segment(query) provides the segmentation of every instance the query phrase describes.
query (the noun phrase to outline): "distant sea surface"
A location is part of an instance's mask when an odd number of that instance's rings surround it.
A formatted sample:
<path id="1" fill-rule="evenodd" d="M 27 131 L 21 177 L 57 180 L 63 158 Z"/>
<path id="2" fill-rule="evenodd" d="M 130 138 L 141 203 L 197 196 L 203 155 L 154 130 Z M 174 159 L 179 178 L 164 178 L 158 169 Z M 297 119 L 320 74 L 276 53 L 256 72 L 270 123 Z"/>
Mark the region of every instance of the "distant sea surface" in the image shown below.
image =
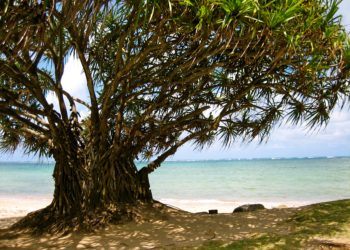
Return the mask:
<path id="1" fill-rule="evenodd" d="M 266 207 L 291 206 L 298 206 L 325 201 L 350 198 L 350 157 L 340 158 L 282 159 L 232 160 L 204 161 L 177 161 L 164 163 L 160 168 L 150 175 L 151 188 L 154 198 L 168 204 L 193 212 L 201 211 L 218 208 L 220 212 L 230 212 L 233 208 L 246 203 L 263 203 Z M 0 218 L 1 216 L 1 209 L 9 214 L 14 209 L 25 211 L 36 208 L 34 205 L 29 208 L 21 207 L 26 205 L 25 201 L 43 200 L 47 203 L 51 199 L 54 187 L 52 176 L 53 170 L 53 164 L 34 163 L 0 163 Z M 137 162 L 138 167 L 145 165 Z M 10 204 L 5 203 L 11 203 L 13 208 L 9 208 Z"/>

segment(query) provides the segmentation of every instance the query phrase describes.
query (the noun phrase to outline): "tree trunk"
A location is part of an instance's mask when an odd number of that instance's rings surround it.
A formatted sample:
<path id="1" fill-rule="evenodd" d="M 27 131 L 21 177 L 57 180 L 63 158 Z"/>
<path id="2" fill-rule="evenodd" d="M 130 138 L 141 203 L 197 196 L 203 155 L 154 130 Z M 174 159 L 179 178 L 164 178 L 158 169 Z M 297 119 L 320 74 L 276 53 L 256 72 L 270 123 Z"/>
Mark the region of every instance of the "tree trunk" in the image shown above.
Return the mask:
<path id="1" fill-rule="evenodd" d="M 99 162 L 93 166 L 92 173 L 93 186 L 91 190 L 90 199 L 90 206 L 93 208 L 108 206 L 109 204 L 128 203 L 132 204 L 138 201 L 148 202 L 152 201 L 152 196 L 148 179 L 148 175 L 144 170 L 138 171 L 132 158 L 124 155 L 122 156 L 117 156 L 113 154 L 113 150 L 109 152 L 106 152 Z"/>
<path id="2" fill-rule="evenodd" d="M 84 208 L 84 206 L 87 190 L 86 191 L 87 181 L 87 175 L 85 167 L 83 162 L 79 159 L 77 155 L 71 155 L 71 152 L 63 151 L 65 152 L 58 152 L 53 155 L 56 161 L 53 176 L 55 182 L 54 197 L 52 202 L 50 206 L 51 210 L 58 215 L 67 216 L 74 216 L 78 213 L 81 213 Z"/>
<path id="3" fill-rule="evenodd" d="M 81 160 L 78 155 L 71 153 L 75 151 L 66 150 L 61 148 L 61 150 L 55 150 L 53 154 L 56 162 L 53 175 L 55 185 L 53 199 L 52 203 L 46 208 L 30 213 L 15 224 L 13 226 L 14 229 L 30 229 L 35 233 L 45 233 L 49 232 L 54 233 L 58 231 L 64 232 L 79 229 L 80 225 L 84 223 L 84 216 L 86 213 L 86 208 L 85 204 L 87 191 L 87 186 L 88 176 L 86 171 L 84 161 Z"/>
<path id="4" fill-rule="evenodd" d="M 73 153 L 74 151 L 61 148 L 61 150 L 55 150 L 54 155 L 56 162 L 53 175 L 55 183 L 54 196 L 52 203 L 44 209 L 29 214 L 17 223 L 14 227 L 21 228 L 32 228 L 36 233 L 46 232 L 67 231 L 83 229 L 86 230 L 91 230 L 110 222 L 129 220 L 133 218 L 127 208 L 137 205 L 139 201 L 145 202 L 149 202 L 153 201 L 148 179 L 148 172 L 143 169 L 138 171 L 132 158 L 124 156 L 120 157 L 115 156 L 112 152 L 105 153 L 103 157 L 95 157 L 102 159 L 91 166 L 87 166 L 87 163 L 92 164 L 92 160 L 86 160 L 78 155 Z"/>

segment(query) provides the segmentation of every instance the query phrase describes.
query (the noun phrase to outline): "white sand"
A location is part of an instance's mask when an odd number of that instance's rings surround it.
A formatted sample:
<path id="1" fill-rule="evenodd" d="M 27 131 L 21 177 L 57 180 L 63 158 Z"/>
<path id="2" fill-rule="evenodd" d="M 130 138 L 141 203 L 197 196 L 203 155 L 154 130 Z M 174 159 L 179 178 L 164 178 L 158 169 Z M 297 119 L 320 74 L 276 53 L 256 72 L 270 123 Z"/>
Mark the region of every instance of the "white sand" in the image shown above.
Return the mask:
<path id="1" fill-rule="evenodd" d="M 15 217 L 19 217 L 24 216 L 30 212 L 40 209 L 45 207 L 51 203 L 52 199 L 51 197 L 47 197 L 35 196 L 34 197 L 28 196 L 24 196 L 8 197 L 0 196 L 0 219 L 5 218 Z"/>
<path id="2" fill-rule="evenodd" d="M 298 207 L 315 203 L 317 202 L 297 201 L 267 201 L 269 202 L 263 201 L 236 201 L 218 200 L 210 199 L 204 200 L 206 199 L 196 200 L 190 200 L 182 199 L 184 200 L 174 199 L 159 199 L 160 202 L 180 209 L 194 213 L 199 212 L 207 211 L 211 209 L 217 209 L 219 213 L 230 213 L 237 207 L 246 204 L 254 204 L 258 203 L 262 204 L 267 208 L 271 209 L 272 208 Z"/>
<path id="3" fill-rule="evenodd" d="M 210 199 L 193 200 L 189 200 L 183 199 L 184 200 L 174 199 L 160 199 L 159 201 L 170 206 L 194 213 L 199 212 L 207 211 L 211 209 L 217 209 L 219 213 L 230 213 L 237 207 L 246 204 L 259 203 L 263 204 L 267 208 L 297 207 L 315 203 L 317 202 L 302 202 L 298 201 L 294 202 L 293 201 L 287 202 L 265 202 L 257 201 L 253 202 L 249 201 L 230 201 Z M 52 198 L 48 196 L 16 196 L 12 197 L 6 196 L 0 196 L 0 219 L 5 218 L 16 217 L 20 217 L 24 216 L 30 212 L 43 208 L 50 204 L 52 200 Z"/>

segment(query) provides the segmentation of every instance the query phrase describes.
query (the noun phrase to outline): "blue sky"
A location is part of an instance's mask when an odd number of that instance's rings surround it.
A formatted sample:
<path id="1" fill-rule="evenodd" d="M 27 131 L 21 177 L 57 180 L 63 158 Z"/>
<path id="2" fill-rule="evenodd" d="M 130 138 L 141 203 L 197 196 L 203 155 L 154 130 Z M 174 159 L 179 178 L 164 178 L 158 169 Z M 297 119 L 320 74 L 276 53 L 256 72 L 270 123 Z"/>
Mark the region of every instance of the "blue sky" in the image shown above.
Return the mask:
<path id="1" fill-rule="evenodd" d="M 343 1 L 340 6 L 339 11 L 339 12 L 343 17 L 343 23 L 347 28 L 348 31 L 350 31 L 350 0 L 343 0 Z"/>
<path id="2" fill-rule="evenodd" d="M 223 148 L 219 143 L 215 143 L 209 148 L 199 151 L 190 145 L 183 146 L 170 160 L 228 159 L 247 158 L 265 158 L 288 157 L 306 157 L 329 156 L 350 156 L 350 105 L 348 105 L 342 110 L 336 110 L 332 113 L 330 121 L 327 127 L 314 131 L 310 131 L 302 127 L 294 127 L 285 125 L 275 128 L 267 142 L 261 144 L 254 142 L 247 144 L 236 144 L 229 148 Z M 87 91 L 83 84 L 75 85 L 70 84 L 67 82 L 84 82 L 83 76 L 75 72 L 81 72 L 81 65 L 75 60 L 70 58 L 67 63 L 65 74 L 62 80 L 66 90 L 72 94 L 83 98 L 87 95 Z M 38 161 L 37 156 L 24 156 L 22 151 L 19 150 L 13 154 L 0 153 L 0 161 Z M 339 13 L 343 15 L 343 23 L 350 32 L 350 0 L 343 0 L 340 6 Z M 54 104 L 54 98 L 49 96 L 49 100 L 51 97 Z"/>

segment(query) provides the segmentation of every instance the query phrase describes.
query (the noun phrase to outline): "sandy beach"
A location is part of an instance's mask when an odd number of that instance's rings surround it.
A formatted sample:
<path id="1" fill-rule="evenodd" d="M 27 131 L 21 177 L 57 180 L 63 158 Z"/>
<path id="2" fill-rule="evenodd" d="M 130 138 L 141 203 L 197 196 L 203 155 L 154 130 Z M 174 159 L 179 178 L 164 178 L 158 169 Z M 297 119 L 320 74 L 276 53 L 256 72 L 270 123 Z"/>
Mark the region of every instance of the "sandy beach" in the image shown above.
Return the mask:
<path id="1" fill-rule="evenodd" d="M 222 200 L 206 199 L 195 200 L 183 199 L 160 199 L 159 201 L 164 204 L 194 213 L 196 213 L 210 210 L 211 209 L 217 209 L 219 213 L 230 213 L 237 207 L 244 205 L 244 204 L 259 203 L 263 204 L 265 208 L 271 209 L 275 208 L 298 207 L 312 204 L 318 202 L 304 201 L 291 201 L 287 202 L 275 201 L 264 202 L 258 201 L 259 202 L 253 201 L 245 201 L 247 202 L 237 201 Z"/>
<path id="2" fill-rule="evenodd" d="M 18 196 L 12 197 L 4 196 L 0 196 L 0 219 L 8 218 L 13 217 L 20 217 L 24 216 L 30 212 L 37 210 L 46 206 L 49 205 L 52 200 L 52 198 L 48 196 Z"/>
<path id="3" fill-rule="evenodd" d="M 13 247 L 36 247 L 41 248 L 58 247 L 64 244 L 69 249 L 81 248 L 130 249 L 136 249 L 139 247 L 145 249 L 150 249 L 158 247 L 192 247 L 199 246 L 206 242 L 214 239 L 219 241 L 228 242 L 238 239 L 259 234 L 262 231 L 268 231 L 272 232 L 276 230 L 276 225 L 282 220 L 286 220 L 292 215 L 294 210 L 279 209 L 262 211 L 257 212 L 253 214 L 249 213 L 244 213 L 233 216 L 230 214 L 219 214 L 215 215 L 203 214 L 194 214 L 169 208 L 156 216 L 150 214 L 138 222 L 134 222 L 123 225 L 112 225 L 105 229 L 96 233 L 83 235 L 81 234 L 72 234 L 64 237 L 46 236 L 40 239 L 28 236 L 17 239 L 2 240 L 0 246 Z M 0 221 L 3 227 L 17 220 L 14 218 L 8 218 Z M 287 227 L 279 227 L 278 230 L 287 230 Z"/>
<path id="4" fill-rule="evenodd" d="M 18 196 L 12 197 L 4 196 L 0 196 L 0 219 L 12 217 L 22 217 L 29 213 L 39 209 L 45 207 L 50 204 L 52 198 L 48 196 Z M 244 202 L 223 200 L 203 199 L 199 200 L 173 199 L 160 199 L 159 201 L 164 204 L 190 212 L 195 213 L 200 212 L 207 211 L 211 209 L 217 209 L 221 213 L 230 213 L 237 207 L 248 203 L 250 202 Z M 269 209 L 275 208 L 298 207 L 308 205 L 313 203 L 311 202 L 262 202 L 265 207 Z"/>
<path id="5" fill-rule="evenodd" d="M 341 201 L 343 202 L 328 203 L 296 208 L 279 208 L 240 213 L 225 213 L 213 215 L 200 213 L 191 213 L 169 207 L 157 203 L 152 206 L 147 205 L 139 208 L 142 213 L 135 221 L 117 225 L 110 225 L 105 228 L 92 233 L 73 233 L 66 235 L 47 235 L 35 236 L 22 232 L 11 231 L 7 228 L 20 218 L 6 218 L 0 219 L 0 249 L 115 249 L 191 249 L 201 247 L 205 249 L 215 249 L 227 245 L 235 247 L 244 245 L 243 249 L 258 248 L 269 239 L 268 246 L 301 246 L 310 249 L 320 249 L 320 245 L 326 249 L 332 249 L 332 245 L 340 249 L 350 249 L 350 230 L 349 223 L 344 223 L 344 218 L 336 218 L 332 217 L 330 222 L 327 216 L 333 213 L 341 214 L 347 217 L 345 221 L 349 222 L 350 217 L 349 213 L 341 213 L 340 209 L 345 209 L 343 205 L 349 205 L 350 201 Z M 323 219 L 316 216 L 315 211 L 326 211 Z M 308 230 L 313 234 L 306 235 L 304 228 Z"/>

